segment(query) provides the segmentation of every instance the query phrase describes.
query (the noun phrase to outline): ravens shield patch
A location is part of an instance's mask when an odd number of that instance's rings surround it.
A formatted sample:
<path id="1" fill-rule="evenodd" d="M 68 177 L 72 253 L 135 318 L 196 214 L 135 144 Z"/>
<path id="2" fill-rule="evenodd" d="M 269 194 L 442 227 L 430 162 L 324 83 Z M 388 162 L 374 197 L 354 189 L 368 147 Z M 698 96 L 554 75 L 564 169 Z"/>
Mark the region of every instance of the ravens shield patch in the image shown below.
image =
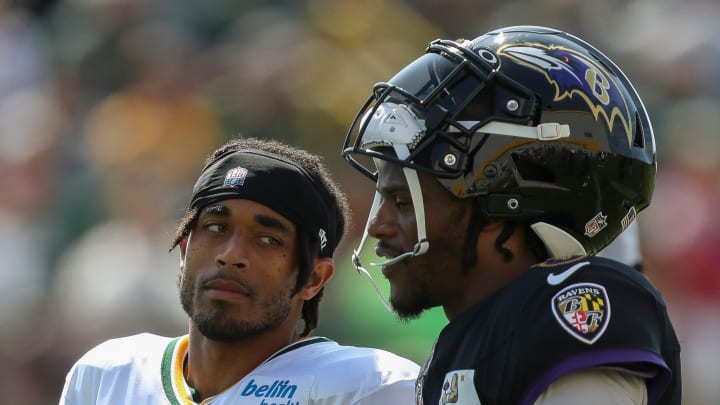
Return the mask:
<path id="1" fill-rule="evenodd" d="M 610 304 L 606 290 L 603 286 L 592 283 L 581 283 L 568 286 L 559 291 L 552 299 L 552 312 L 556 319 L 563 328 L 575 338 L 587 344 L 592 344 L 600 338 L 606 329 L 610 319 Z"/>

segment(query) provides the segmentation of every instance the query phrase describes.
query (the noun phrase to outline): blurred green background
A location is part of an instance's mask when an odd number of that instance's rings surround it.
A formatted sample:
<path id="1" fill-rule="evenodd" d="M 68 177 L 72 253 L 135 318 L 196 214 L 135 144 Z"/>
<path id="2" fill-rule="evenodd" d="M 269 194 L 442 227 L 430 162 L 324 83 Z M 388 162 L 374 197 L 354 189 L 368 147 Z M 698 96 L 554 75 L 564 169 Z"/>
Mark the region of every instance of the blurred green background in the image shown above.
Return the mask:
<path id="1" fill-rule="evenodd" d="M 664 294 L 683 347 L 684 404 L 713 404 L 720 395 L 720 267 L 720 80 L 720 3 L 710 0 L 608 0 L 602 1 L 396 0 L 200 1 L 180 0 L 6 0 L 0 2 L 0 326 L 0 390 L 3 403 L 18 405 L 56 404 L 67 370 L 82 353 L 105 339 L 146 331 L 168 335 L 184 334 L 188 326 L 177 297 L 178 253 L 166 251 L 205 155 L 229 137 L 241 134 L 279 139 L 320 154 L 351 198 L 355 224 L 338 250 L 338 271 L 325 294 L 318 333 L 348 344 L 374 346 L 392 350 L 422 363 L 445 319 L 441 311 L 432 311 L 418 320 L 402 324 L 383 308 L 368 280 L 351 269 L 350 254 L 361 236 L 374 187 L 340 159 L 340 149 L 347 127 L 375 83 L 386 79 L 424 51 L 428 42 L 436 38 L 472 38 L 497 27 L 522 24 L 545 25 L 567 30 L 596 45 L 624 69 L 643 97 L 655 127 L 660 165 L 653 205 L 639 216 L 647 274 Z M 374 276 L 385 292 L 388 288 L 380 273 Z"/>

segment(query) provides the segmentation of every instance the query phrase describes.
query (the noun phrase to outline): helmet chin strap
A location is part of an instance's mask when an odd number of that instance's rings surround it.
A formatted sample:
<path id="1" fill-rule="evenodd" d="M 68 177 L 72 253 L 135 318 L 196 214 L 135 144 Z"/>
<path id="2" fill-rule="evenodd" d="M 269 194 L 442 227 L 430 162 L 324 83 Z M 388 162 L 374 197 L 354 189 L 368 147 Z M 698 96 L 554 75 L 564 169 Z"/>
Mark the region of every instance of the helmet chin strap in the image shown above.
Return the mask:
<path id="1" fill-rule="evenodd" d="M 370 262 L 371 266 L 385 267 L 399 262 L 408 258 L 425 254 L 429 248 L 429 242 L 426 236 L 426 228 L 424 210 L 424 204 L 422 192 L 416 170 L 404 167 L 403 170 L 411 195 L 416 220 L 417 234 L 417 241 L 412 250 L 401 254 L 383 262 Z M 380 194 L 376 191 L 366 225 L 359 245 L 353 252 L 352 259 L 353 265 L 358 272 L 365 275 L 369 278 L 381 301 L 388 310 L 393 313 L 391 306 L 383 296 L 371 274 L 362 266 L 360 254 L 367 239 L 369 234 L 368 229 L 379 208 L 381 199 Z M 404 145 L 395 144 L 393 147 L 399 159 L 405 159 L 409 154 L 408 148 Z"/>
<path id="2" fill-rule="evenodd" d="M 358 273 L 367 276 L 374 288 L 381 302 L 390 313 L 393 313 L 392 307 L 383 295 L 373 277 L 368 270 L 364 268 L 361 262 L 360 254 L 367 239 L 370 222 L 378 208 L 381 199 L 380 195 L 376 191 L 362 238 L 357 248 L 353 251 L 352 258 L 352 263 Z"/>

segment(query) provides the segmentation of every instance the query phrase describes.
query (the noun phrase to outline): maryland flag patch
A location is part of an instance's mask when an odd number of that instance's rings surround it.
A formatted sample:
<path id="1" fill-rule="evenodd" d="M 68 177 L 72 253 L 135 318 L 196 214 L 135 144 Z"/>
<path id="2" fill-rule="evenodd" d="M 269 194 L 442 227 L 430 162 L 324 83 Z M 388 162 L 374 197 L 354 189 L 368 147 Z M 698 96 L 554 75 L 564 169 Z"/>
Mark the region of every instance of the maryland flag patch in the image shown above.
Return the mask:
<path id="1" fill-rule="evenodd" d="M 592 283 L 581 283 L 568 286 L 559 291 L 552 299 L 552 312 L 556 319 L 563 328 L 575 338 L 587 344 L 592 344 L 598 340 L 605 331 L 610 320 L 610 304 L 606 290 L 603 286 Z"/>

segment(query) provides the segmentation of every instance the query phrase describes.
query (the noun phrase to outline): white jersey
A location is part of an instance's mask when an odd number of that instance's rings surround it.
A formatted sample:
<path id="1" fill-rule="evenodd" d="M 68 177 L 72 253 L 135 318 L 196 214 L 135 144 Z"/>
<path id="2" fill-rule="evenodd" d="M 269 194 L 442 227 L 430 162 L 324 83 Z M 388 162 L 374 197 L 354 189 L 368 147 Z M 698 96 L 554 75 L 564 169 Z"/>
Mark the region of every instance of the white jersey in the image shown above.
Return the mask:
<path id="1" fill-rule="evenodd" d="M 188 386 L 183 375 L 183 363 L 187 353 L 189 339 L 187 335 L 175 338 L 162 337 L 146 333 L 107 341 L 92 349 L 77 361 L 68 374 L 59 403 L 65 405 L 111 404 L 116 405 L 186 405 L 194 404 L 231 405 L 347 405 L 414 404 L 414 383 L 420 367 L 411 361 L 384 350 L 340 345 L 326 338 L 316 337 L 300 340 L 280 350 L 235 384 L 216 396 L 197 402 L 193 400 L 194 390 Z"/>

